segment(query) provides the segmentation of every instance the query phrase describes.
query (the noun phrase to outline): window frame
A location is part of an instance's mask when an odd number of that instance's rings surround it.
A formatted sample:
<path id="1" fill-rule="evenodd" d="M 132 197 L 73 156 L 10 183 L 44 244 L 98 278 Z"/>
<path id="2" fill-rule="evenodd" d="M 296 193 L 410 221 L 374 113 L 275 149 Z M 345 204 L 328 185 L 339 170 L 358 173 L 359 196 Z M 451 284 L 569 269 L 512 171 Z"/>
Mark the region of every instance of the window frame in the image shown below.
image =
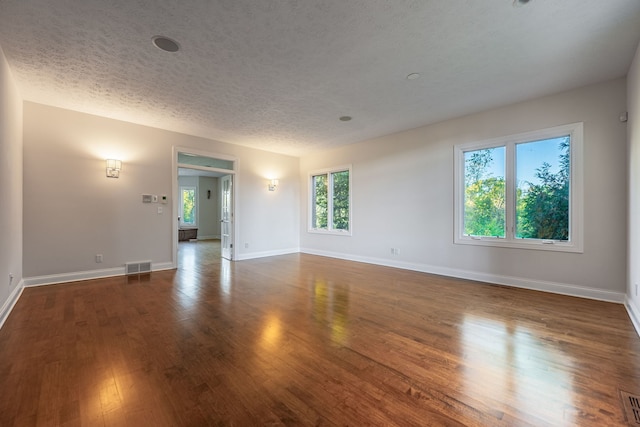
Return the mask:
<path id="1" fill-rule="evenodd" d="M 341 166 L 310 171 L 308 177 L 308 187 L 309 191 L 308 204 L 308 224 L 307 231 L 310 233 L 346 236 L 352 236 L 353 228 L 353 204 L 352 167 L 350 164 Z M 349 175 L 349 213 L 348 220 L 349 226 L 348 230 L 336 229 L 333 228 L 333 174 L 346 171 Z M 314 192 L 314 177 L 327 174 L 327 229 L 313 228 L 313 212 L 314 202 L 313 198 Z"/>
<path id="2" fill-rule="evenodd" d="M 583 219 L 584 215 L 583 194 L 584 135 L 582 121 L 559 126 L 480 141 L 454 145 L 454 244 L 487 246 L 511 248 L 583 253 Z M 569 208 L 569 241 L 563 241 L 543 239 L 515 238 L 516 216 L 516 145 L 524 143 L 564 136 L 570 135 L 570 185 Z M 465 236 L 464 231 L 465 161 L 464 152 L 505 146 L 505 237 L 479 236 Z"/>
<path id="3" fill-rule="evenodd" d="M 189 185 L 183 185 L 179 187 L 179 207 L 178 205 L 180 219 L 179 223 L 181 227 L 191 227 L 195 228 L 198 227 L 198 206 L 199 202 L 198 197 L 198 190 L 197 186 Z M 194 190 L 194 223 L 184 223 L 184 206 L 183 191 L 186 190 Z"/>

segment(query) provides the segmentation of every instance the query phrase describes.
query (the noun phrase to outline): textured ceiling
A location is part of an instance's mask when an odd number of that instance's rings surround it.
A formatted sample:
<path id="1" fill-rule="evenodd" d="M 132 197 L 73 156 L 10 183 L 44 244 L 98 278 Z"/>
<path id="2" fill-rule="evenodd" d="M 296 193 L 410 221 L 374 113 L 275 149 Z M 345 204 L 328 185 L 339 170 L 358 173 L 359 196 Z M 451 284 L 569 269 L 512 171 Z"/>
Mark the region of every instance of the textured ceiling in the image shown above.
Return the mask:
<path id="1" fill-rule="evenodd" d="M 528 6 L 512 7 L 512 0 L 156 0 L 0 0 L 0 42 L 25 100 L 293 155 L 366 139 L 625 75 L 640 39 L 640 0 L 531 0 Z M 176 53 L 162 52 L 151 43 L 152 36 L 161 34 L 179 41 L 182 49 Z M 407 74 L 421 73 L 420 79 L 406 80 Z M 338 121 L 339 116 L 354 116 L 351 122 Z"/>

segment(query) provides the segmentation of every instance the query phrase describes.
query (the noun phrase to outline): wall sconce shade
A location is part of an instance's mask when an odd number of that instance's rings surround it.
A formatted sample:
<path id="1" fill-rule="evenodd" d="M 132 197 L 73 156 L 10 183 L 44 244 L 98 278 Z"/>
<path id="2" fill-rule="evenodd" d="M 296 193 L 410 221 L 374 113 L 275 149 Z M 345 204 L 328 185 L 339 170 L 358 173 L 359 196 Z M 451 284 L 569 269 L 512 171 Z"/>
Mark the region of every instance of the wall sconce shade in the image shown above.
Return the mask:
<path id="1" fill-rule="evenodd" d="M 121 169 L 122 162 L 120 160 L 112 159 L 107 159 L 106 162 L 106 176 L 110 178 L 119 178 L 119 174 Z"/>
<path id="2" fill-rule="evenodd" d="M 279 183 L 278 179 L 272 179 L 269 184 L 269 191 L 275 191 Z"/>

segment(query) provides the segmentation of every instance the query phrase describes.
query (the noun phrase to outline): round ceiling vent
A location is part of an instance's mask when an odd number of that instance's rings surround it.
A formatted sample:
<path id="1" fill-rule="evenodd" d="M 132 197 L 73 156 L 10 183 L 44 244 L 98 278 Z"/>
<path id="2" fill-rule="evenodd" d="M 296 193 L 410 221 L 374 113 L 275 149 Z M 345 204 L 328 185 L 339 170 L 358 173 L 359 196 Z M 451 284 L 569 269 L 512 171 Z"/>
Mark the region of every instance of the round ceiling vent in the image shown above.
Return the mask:
<path id="1" fill-rule="evenodd" d="M 152 39 L 153 44 L 158 48 L 164 51 L 169 52 L 177 52 L 180 48 L 179 44 L 175 41 L 170 38 L 163 36 L 154 36 Z"/>

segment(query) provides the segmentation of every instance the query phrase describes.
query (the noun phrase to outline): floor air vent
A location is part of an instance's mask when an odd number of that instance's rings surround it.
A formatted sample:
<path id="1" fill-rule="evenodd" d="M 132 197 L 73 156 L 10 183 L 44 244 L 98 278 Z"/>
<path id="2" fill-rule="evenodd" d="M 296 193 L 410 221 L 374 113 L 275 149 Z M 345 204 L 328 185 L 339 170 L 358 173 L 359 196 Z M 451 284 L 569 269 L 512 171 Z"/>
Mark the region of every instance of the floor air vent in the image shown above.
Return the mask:
<path id="1" fill-rule="evenodd" d="M 151 273 L 151 261 L 141 261 L 139 262 L 130 262 L 125 264 L 125 274 L 130 275 L 144 273 Z"/>
<path id="2" fill-rule="evenodd" d="M 620 391 L 621 398 L 623 403 L 625 414 L 629 425 L 636 425 L 640 426 L 640 396 L 631 394 L 623 391 Z"/>

